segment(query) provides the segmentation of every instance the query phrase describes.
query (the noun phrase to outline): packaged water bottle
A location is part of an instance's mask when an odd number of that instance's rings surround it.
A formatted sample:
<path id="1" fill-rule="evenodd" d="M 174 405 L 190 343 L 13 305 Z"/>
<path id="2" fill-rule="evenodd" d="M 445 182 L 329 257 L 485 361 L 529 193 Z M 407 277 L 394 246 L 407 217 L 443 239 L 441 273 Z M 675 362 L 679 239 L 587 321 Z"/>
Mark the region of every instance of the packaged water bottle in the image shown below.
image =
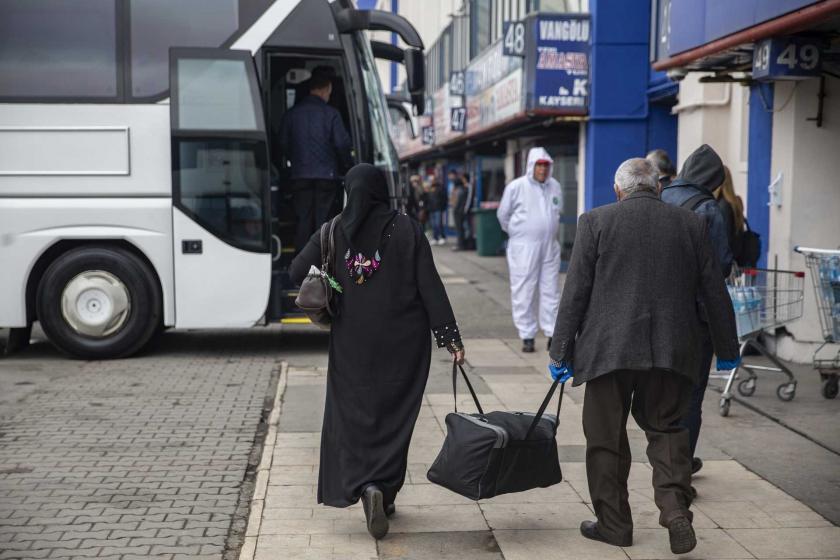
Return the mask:
<path id="1" fill-rule="evenodd" d="M 736 318 L 737 328 L 739 336 L 744 335 L 751 332 L 749 317 L 746 311 L 747 296 L 745 292 L 746 288 L 744 287 L 735 287 L 735 297 L 733 301 Z"/>

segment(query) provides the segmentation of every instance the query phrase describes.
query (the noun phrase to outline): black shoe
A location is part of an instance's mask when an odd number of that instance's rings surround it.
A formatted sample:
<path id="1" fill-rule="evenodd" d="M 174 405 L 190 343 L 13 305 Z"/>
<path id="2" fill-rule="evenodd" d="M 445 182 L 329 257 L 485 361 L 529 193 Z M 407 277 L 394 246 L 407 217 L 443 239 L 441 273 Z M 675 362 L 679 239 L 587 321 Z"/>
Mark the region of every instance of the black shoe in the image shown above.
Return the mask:
<path id="1" fill-rule="evenodd" d="M 695 548 L 697 543 L 695 533 L 690 520 L 684 516 L 680 516 L 671 521 L 668 527 L 671 552 L 674 554 L 684 554 L 689 552 Z"/>
<path id="2" fill-rule="evenodd" d="M 703 466 L 703 460 L 697 457 L 692 458 L 692 474 L 695 474 L 701 470 Z"/>
<path id="3" fill-rule="evenodd" d="M 395 514 L 396 510 L 395 505 L 394 503 L 390 503 L 385 506 L 384 510 L 387 517 L 391 517 Z"/>
<path id="4" fill-rule="evenodd" d="M 632 546 L 632 537 L 623 541 L 612 541 L 608 539 L 600 533 L 597 522 L 588 520 L 582 522 L 580 526 L 580 532 L 582 536 L 589 539 L 606 543 L 615 546 L 627 547 Z"/>
<path id="5" fill-rule="evenodd" d="M 384 500 L 382 492 L 376 485 L 370 485 L 365 488 L 361 498 L 367 524 L 368 531 L 373 538 L 378 540 L 383 538 L 388 533 L 389 527 L 389 523 L 384 508 Z"/>
<path id="6" fill-rule="evenodd" d="M 552 341 L 552 337 L 548 337 L 547 344 L 547 348 L 546 346 L 547 351 L 550 351 Z"/>
<path id="7" fill-rule="evenodd" d="M 535 343 L 534 339 L 524 339 L 523 342 L 522 352 L 527 353 L 531 353 L 535 352 Z"/>

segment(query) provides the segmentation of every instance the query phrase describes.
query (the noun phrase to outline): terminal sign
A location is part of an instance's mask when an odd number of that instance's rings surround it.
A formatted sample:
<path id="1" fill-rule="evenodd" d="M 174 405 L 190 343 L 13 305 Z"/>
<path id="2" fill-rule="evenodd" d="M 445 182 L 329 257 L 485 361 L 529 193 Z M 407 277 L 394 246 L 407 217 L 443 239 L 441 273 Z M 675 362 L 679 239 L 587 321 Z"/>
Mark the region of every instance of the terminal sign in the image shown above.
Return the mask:
<path id="1" fill-rule="evenodd" d="M 555 109 L 584 114 L 588 109 L 589 90 L 590 21 L 588 16 L 560 14 L 556 15 L 545 14 L 536 19 L 536 58 L 533 93 L 533 105 L 538 108 Z"/>
<path id="2" fill-rule="evenodd" d="M 803 79 L 820 75 L 821 57 L 821 48 L 815 41 L 804 38 L 773 38 L 759 42 L 756 46 L 753 53 L 753 78 L 757 80 L 790 80 Z"/>

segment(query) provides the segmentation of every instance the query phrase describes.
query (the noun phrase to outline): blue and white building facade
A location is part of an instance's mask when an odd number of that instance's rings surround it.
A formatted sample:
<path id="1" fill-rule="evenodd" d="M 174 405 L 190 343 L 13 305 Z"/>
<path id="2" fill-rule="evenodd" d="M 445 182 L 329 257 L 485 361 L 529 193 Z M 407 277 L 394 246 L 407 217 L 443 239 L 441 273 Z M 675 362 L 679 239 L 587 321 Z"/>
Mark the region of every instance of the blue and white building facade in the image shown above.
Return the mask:
<path id="1" fill-rule="evenodd" d="M 762 235 L 762 266 L 804 270 L 803 258 L 792 250 L 795 245 L 838 248 L 840 239 L 840 0 L 463 0 L 439 0 L 430 3 L 400 0 L 401 13 L 423 4 L 423 18 L 437 17 L 445 26 L 427 46 L 427 113 L 417 118 L 415 140 L 403 135 L 400 142 L 401 159 L 414 171 L 442 176 L 450 167 L 472 171 L 482 203 L 499 200 L 504 185 L 522 172 L 528 148 L 543 144 L 555 158 L 555 177 L 564 185 L 564 258 L 572 245 L 577 214 L 613 201 L 613 174 L 620 162 L 660 147 L 666 150 L 678 165 L 703 142 L 715 147 L 731 170 L 737 191 L 744 201 L 751 228 Z M 806 362 L 821 337 L 814 295 L 806 283 L 804 317 L 771 334 L 782 357 Z M 448 2 L 449 20 L 430 15 L 428 6 Z"/>

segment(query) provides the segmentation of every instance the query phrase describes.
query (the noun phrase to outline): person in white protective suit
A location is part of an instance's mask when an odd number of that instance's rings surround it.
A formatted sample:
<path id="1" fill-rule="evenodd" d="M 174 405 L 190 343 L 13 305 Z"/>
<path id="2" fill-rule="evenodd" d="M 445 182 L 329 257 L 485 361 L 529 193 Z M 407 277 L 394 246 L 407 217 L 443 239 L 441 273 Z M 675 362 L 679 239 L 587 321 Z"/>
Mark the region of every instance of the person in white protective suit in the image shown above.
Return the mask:
<path id="1" fill-rule="evenodd" d="M 507 255 L 510 278 L 513 321 L 523 342 L 523 352 L 535 352 L 534 339 L 540 327 L 550 340 L 552 336 L 560 300 L 559 277 L 561 250 L 558 234 L 562 209 L 562 192 L 560 183 L 552 177 L 553 160 L 544 148 L 536 147 L 529 150 L 526 175 L 516 179 L 506 186 L 497 214 L 502 228 L 509 236 Z"/>

